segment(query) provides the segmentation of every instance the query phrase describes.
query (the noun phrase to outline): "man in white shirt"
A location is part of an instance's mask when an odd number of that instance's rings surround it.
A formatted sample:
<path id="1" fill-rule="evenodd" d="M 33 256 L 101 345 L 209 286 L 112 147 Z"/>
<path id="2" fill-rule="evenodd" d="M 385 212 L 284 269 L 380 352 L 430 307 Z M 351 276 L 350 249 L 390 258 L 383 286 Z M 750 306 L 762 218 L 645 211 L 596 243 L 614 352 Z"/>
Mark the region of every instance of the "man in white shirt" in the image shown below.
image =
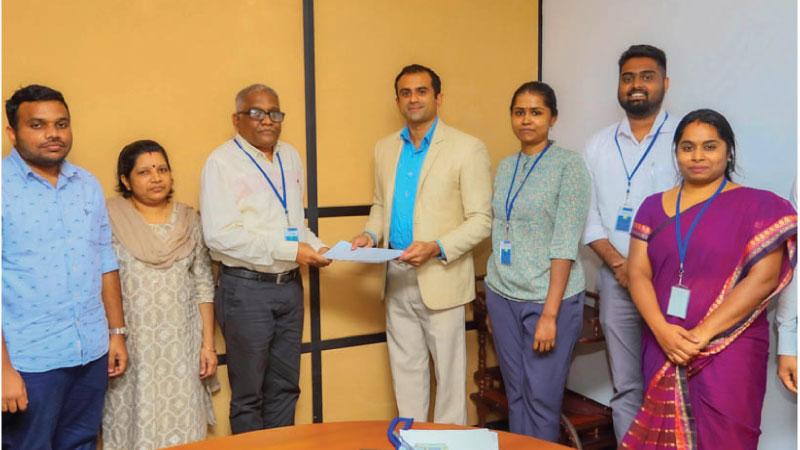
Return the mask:
<path id="1" fill-rule="evenodd" d="M 281 112 L 277 93 L 266 85 L 254 84 L 238 92 L 233 122 L 237 135 L 217 148 L 208 158 L 201 176 L 201 214 L 204 236 L 212 258 L 221 263 L 221 273 L 215 298 L 216 316 L 225 337 L 228 373 L 231 389 L 230 420 L 232 432 L 238 433 L 293 424 L 296 403 L 299 395 L 299 372 L 303 317 L 303 291 L 298 264 L 321 267 L 331 263 L 322 255 L 328 248 L 305 226 L 303 203 L 304 171 L 298 152 L 292 145 L 278 140 L 285 114 Z"/>
<path id="2" fill-rule="evenodd" d="M 672 137 L 678 118 L 661 109 L 664 96 L 670 83 L 666 73 L 666 56 L 660 49 L 647 45 L 633 45 L 620 56 L 619 63 L 618 101 L 626 113 L 626 118 L 599 131 L 588 141 L 584 155 L 592 180 L 592 200 L 583 240 L 604 262 L 597 275 L 597 287 L 600 297 L 600 320 L 605 334 L 614 390 L 610 405 L 612 409 L 615 432 L 618 443 L 625 434 L 641 405 L 643 396 L 643 383 L 641 371 L 641 317 L 632 301 L 628 290 L 627 261 L 630 229 L 637 210 L 643 200 L 651 194 L 669 189 L 676 184 L 678 177 L 671 145 Z"/>

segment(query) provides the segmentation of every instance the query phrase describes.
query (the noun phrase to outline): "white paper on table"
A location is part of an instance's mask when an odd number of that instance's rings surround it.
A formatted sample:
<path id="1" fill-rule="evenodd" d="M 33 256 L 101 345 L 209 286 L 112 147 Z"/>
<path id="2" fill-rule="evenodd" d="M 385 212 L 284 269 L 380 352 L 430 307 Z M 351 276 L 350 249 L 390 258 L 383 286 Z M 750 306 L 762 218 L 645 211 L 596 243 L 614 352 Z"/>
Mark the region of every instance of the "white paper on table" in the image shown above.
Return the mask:
<path id="1" fill-rule="evenodd" d="M 358 248 L 351 251 L 351 243 L 344 241 L 340 241 L 333 247 L 328 250 L 323 256 L 328 259 L 332 260 L 356 262 L 367 263 L 381 263 L 395 259 L 400 256 L 404 251 L 398 250 L 378 248 Z"/>
<path id="2" fill-rule="evenodd" d="M 409 430 L 399 430 L 400 435 L 404 441 L 414 447 L 425 448 L 425 444 L 431 445 L 444 444 L 448 450 L 499 450 L 498 438 L 496 433 L 487 429 L 445 430 L 419 430 L 409 429 Z"/>

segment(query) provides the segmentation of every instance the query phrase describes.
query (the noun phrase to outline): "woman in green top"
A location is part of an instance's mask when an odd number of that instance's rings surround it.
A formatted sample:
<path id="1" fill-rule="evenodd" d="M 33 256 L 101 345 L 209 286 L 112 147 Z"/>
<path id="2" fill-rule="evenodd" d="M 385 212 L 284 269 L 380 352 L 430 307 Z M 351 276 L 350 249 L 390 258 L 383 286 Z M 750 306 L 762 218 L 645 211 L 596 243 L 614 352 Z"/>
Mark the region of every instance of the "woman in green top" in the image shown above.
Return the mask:
<path id="1" fill-rule="evenodd" d="M 556 96 L 551 87 L 542 82 L 527 82 L 515 90 L 510 108 L 512 129 L 520 142 L 521 150 L 501 161 L 494 182 L 492 240 L 493 251 L 488 263 L 486 282 L 487 302 L 495 346 L 508 398 L 510 431 L 552 441 L 558 441 L 560 410 L 572 352 L 581 329 L 584 293 L 584 275 L 578 259 L 579 243 L 588 211 L 590 196 L 590 179 L 581 156 L 557 146 L 547 138 L 557 118 Z"/>

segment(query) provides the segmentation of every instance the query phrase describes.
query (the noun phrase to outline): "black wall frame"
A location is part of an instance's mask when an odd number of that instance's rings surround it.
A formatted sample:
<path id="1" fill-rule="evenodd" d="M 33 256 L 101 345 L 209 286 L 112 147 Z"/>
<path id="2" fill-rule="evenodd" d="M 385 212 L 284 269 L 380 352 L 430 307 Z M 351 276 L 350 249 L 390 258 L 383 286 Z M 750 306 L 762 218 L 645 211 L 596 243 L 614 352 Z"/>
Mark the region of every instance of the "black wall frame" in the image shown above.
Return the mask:
<path id="1" fill-rule="evenodd" d="M 305 211 L 310 229 L 319 234 L 319 218 L 365 216 L 369 215 L 370 205 L 362 205 L 327 207 L 320 207 L 318 203 L 318 185 L 316 103 L 316 94 L 314 28 L 314 0 L 303 0 L 303 34 L 305 99 L 307 182 L 307 194 L 308 206 Z M 321 338 L 321 318 L 319 270 L 313 267 L 309 269 L 310 325 L 311 342 L 302 343 L 302 353 L 311 353 L 312 393 L 312 411 L 314 424 L 323 422 L 322 384 L 322 351 L 386 342 L 386 333 L 378 333 L 323 340 Z M 542 50 L 543 0 L 538 0 L 538 66 L 537 79 L 542 80 Z M 470 321 L 465 324 L 467 330 L 476 330 L 476 322 Z M 219 355 L 219 364 L 226 364 L 226 355 Z"/>

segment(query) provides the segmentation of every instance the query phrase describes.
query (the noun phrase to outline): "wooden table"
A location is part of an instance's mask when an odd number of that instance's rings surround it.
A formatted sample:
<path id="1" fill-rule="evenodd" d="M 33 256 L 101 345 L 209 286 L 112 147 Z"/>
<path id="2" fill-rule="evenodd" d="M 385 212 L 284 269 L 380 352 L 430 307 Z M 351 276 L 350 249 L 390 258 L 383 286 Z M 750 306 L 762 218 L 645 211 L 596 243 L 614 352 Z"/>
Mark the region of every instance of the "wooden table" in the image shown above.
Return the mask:
<path id="1" fill-rule="evenodd" d="M 212 439 L 169 448 L 173 450 L 212 450 L 226 449 L 249 450 L 307 450 L 311 449 L 330 450 L 393 450 L 386 436 L 389 421 L 363 421 L 359 422 L 340 422 L 300 425 L 271 429 Z M 500 450 L 563 450 L 569 447 L 521 435 L 498 431 Z M 468 429 L 472 427 L 415 422 L 411 429 Z"/>

